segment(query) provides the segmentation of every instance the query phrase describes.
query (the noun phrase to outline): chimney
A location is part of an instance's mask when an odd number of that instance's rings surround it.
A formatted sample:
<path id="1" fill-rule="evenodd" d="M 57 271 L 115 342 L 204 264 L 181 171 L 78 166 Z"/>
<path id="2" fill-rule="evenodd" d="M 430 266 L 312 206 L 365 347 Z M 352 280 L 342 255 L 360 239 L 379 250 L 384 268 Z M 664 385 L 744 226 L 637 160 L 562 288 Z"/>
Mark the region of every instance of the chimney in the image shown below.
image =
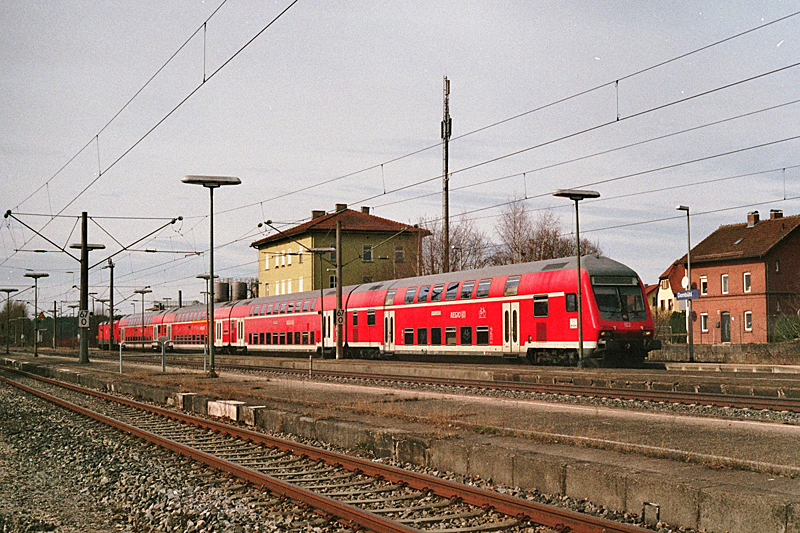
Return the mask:
<path id="1" fill-rule="evenodd" d="M 758 211 L 754 211 L 747 214 L 747 226 L 748 228 L 753 227 L 759 222 L 759 213 Z"/>
<path id="2" fill-rule="evenodd" d="M 366 206 L 362 206 L 361 209 L 361 213 L 366 214 L 370 214 L 370 207 Z"/>
<path id="3" fill-rule="evenodd" d="M 339 203 L 338 202 L 335 206 L 335 210 L 336 212 L 340 212 L 346 210 L 347 208 L 347 204 Z"/>
<path id="4" fill-rule="evenodd" d="M 325 211 L 323 210 L 312 210 L 312 220 L 315 219 L 319 218 L 325 215 Z"/>
<path id="5" fill-rule="evenodd" d="M 775 209 L 771 209 L 770 212 L 770 220 L 778 219 L 783 218 L 783 211 L 781 210 Z"/>

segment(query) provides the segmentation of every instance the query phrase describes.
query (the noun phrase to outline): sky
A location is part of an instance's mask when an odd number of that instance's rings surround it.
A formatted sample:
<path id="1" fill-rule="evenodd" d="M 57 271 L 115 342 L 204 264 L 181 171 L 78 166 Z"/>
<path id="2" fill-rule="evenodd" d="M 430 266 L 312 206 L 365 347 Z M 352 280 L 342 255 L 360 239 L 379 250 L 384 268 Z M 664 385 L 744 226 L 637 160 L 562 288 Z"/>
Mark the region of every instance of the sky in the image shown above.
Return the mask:
<path id="1" fill-rule="evenodd" d="M 148 0 L 121 2 L 5 0 L 0 7 L 0 211 L 13 213 L 0 225 L 0 286 L 20 289 L 18 299 L 33 300 L 26 271 L 48 272 L 40 282 L 40 306 L 65 308 L 78 301 L 79 264 L 59 249 L 80 241 L 79 215 L 89 213 L 89 242 L 107 246 L 91 255 L 93 266 L 113 255 L 118 313 L 140 309 L 134 290 L 151 286 L 146 300 L 202 299 L 203 282 L 195 276 L 208 271 L 208 190 L 180 182 L 186 174 L 238 176 L 242 184 L 215 191 L 215 271 L 224 278 L 257 278 L 257 252 L 249 244 L 268 234 L 260 223 L 269 219 L 280 228 L 307 220 L 314 209 L 333 210 L 336 203 L 371 207 L 376 215 L 407 223 L 441 216 L 443 76 L 451 80 L 450 207 L 453 223 L 465 215 L 497 242 L 492 229 L 504 203 L 519 201 L 534 215 L 549 208 L 560 217 L 566 234 L 574 230 L 574 204 L 550 194 L 561 187 L 598 190 L 602 198 L 580 203 L 580 234 L 598 243 L 605 255 L 630 266 L 649 284 L 686 250 L 686 216 L 674 207 L 689 205 L 693 245 L 721 225 L 744 222 L 748 211 L 782 209 L 786 216 L 800 214 L 800 101 L 800 1 L 624 2 L 346 1 Z M 90 272 L 90 290 L 107 299 L 109 270 L 96 267 Z"/>

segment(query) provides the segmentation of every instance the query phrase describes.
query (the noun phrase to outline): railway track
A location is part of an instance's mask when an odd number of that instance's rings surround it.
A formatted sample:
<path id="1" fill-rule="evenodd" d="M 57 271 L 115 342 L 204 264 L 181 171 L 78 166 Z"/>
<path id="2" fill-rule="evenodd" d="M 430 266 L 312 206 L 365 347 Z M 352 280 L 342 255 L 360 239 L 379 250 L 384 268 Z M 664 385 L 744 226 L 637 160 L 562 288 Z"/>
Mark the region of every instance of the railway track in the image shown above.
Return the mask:
<path id="1" fill-rule="evenodd" d="M 800 398 L 773 396 L 743 395 L 666 390 L 657 390 L 646 388 L 620 388 L 597 385 L 585 385 L 570 383 L 538 383 L 516 380 L 514 373 L 498 374 L 498 380 L 484 380 L 381 374 L 365 372 L 341 371 L 314 369 L 313 376 L 319 378 L 328 378 L 354 381 L 383 382 L 397 384 L 425 385 L 499 391 L 522 392 L 526 393 L 603 398 L 689 405 L 699 405 L 757 410 L 783 411 L 800 413 Z M 313 373 L 307 369 L 296 369 L 266 365 L 218 364 L 216 368 L 231 371 L 257 372 L 299 377 L 306 377 Z M 177 364 L 191 368 L 201 368 L 202 365 L 181 359 Z M 150 358 L 143 357 L 140 361 L 144 362 Z"/>
<path id="2" fill-rule="evenodd" d="M 15 373 L 14 378 L 0 377 L 5 382 L 61 406 L 72 410 L 266 489 L 272 493 L 304 503 L 350 527 L 380 532 L 429 531 L 439 533 L 494 531 L 556 531 L 562 533 L 631 533 L 647 531 L 634 525 L 615 522 L 369 461 L 318 448 L 265 435 L 245 429 L 23 373 Z"/>

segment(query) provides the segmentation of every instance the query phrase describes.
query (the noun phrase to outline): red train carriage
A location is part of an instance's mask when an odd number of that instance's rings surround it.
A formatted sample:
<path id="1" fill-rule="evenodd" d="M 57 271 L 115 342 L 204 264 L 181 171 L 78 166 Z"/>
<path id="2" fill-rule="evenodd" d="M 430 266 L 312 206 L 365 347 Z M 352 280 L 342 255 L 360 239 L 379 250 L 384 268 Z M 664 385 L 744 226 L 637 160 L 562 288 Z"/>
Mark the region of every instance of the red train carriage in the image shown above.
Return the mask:
<path id="1" fill-rule="evenodd" d="M 502 266 L 352 286 L 343 288 L 344 327 L 343 340 L 347 356 L 366 357 L 401 355 L 466 355 L 516 358 L 523 356 L 533 363 L 576 363 L 578 346 L 578 318 L 575 258 Z M 653 339 L 653 321 L 645 301 L 641 282 L 633 270 L 613 260 L 588 256 L 582 259 L 581 271 L 584 352 L 591 364 L 632 365 L 641 363 L 649 350 L 659 347 Z M 330 352 L 336 341 L 333 323 L 335 291 L 328 288 L 322 297 L 317 291 L 223 303 L 215 311 L 215 344 L 221 351 L 286 352 Z M 154 346 L 153 340 L 165 335 L 173 349 L 200 350 L 205 343 L 205 308 L 197 306 L 146 314 L 143 334 L 139 317 L 131 316 L 120 320 L 120 331 L 134 343 Z"/>

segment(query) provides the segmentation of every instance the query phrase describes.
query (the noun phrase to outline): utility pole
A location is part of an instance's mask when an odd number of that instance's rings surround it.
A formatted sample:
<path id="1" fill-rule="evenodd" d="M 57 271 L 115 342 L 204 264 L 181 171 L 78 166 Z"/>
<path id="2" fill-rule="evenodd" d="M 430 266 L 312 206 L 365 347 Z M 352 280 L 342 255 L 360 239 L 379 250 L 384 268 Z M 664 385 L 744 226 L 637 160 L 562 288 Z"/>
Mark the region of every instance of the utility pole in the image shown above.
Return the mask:
<path id="1" fill-rule="evenodd" d="M 344 318 L 342 306 L 342 254 L 343 256 L 341 229 L 343 225 L 340 218 L 336 223 L 336 310 L 335 314 L 336 332 L 336 359 L 343 359 L 343 326 Z"/>
<path id="2" fill-rule="evenodd" d="M 449 150 L 448 146 L 451 133 L 452 122 L 449 112 L 449 104 L 450 82 L 445 75 L 443 88 L 444 96 L 444 102 L 443 119 L 441 125 L 441 135 L 443 142 L 443 246 L 444 250 L 443 263 L 443 273 L 450 272 L 449 214 Z"/>
<path id="3" fill-rule="evenodd" d="M 57 301 L 54 301 L 53 316 L 54 321 L 53 328 L 53 350 L 56 350 L 57 346 L 57 316 L 58 318 L 57 309 Z"/>
<path id="4" fill-rule="evenodd" d="M 70 249 L 80 249 L 80 292 L 79 309 L 81 313 L 85 318 L 79 320 L 80 341 L 79 350 L 79 364 L 89 364 L 88 345 L 90 322 L 88 319 L 88 311 L 89 289 L 88 285 L 89 277 L 89 251 L 104 249 L 106 247 L 101 244 L 88 244 L 88 216 L 87 212 L 82 212 L 81 219 L 81 242 L 71 244 Z"/>
<path id="5" fill-rule="evenodd" d="M 114 269 L 115 265 L 110 257 L 108 259 L 107 265 L 102 268 L 107 268 L 110 270 L 109 287 L 109 351 L 113 352 L 114 332 L 113 328 L 114 324 Z"/>

